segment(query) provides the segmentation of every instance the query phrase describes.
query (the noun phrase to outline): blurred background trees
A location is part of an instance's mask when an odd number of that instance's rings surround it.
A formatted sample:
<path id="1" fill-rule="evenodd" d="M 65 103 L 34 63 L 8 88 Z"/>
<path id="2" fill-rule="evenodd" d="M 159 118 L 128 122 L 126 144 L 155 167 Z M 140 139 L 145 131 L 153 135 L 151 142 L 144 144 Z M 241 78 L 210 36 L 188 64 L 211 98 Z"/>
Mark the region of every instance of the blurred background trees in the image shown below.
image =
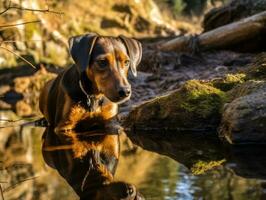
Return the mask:
<path id="1" fill-rule="evenodd" d="M 112 1 L 104 0 L 100 1 L 86 0 L 60 1 L 21 0 L 3 0 L 0 4 L 0 36 L 1 46 L 9 49 L 17 54 L 22 56 L 33 63 L 41 63 L 52 64 L 58 66 L 64 66 L 70 62 L 67 50 L 67 39 L 72 35 L 81 34 L 85 32 L 95 32 L 106 35 L 116 35 L 123 34 L 140 38 L 145 37 L 170 36 L 178 35 L 188 33 L 196 33 L 200 31 L 200 20 L 198 20 L 205 10 L 221 0 L 166 0 L 162 1 L 156 0 L 124 0 Z M 18 65 L 23 65 L 26 63 L 10 52 L 0 49 L 0 67 L 10 67 Z M 184 16 L 189 17 L 197 17 L 195 21 L 184 20 Z M 22 25 L 7 27 L 7 25 L 22 24 Z M 30 11 L 35 9 L 40 11 Z"/>

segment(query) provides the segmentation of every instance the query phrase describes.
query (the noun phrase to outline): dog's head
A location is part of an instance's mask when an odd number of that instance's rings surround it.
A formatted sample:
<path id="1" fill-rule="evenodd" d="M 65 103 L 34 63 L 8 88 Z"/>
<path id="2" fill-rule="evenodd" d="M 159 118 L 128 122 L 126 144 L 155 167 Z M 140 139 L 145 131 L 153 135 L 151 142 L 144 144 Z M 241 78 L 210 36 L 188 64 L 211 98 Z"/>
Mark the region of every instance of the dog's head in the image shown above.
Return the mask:
<path id="1" fill-rule="evenodd" d="M 140 62 L 142 55 L 142 50 L 141 43 L 134 39 L 128 38 L 124 36 L 114 37 L 100 36 L 96 34 L 87 34 L 85 35 L 77 36 L 70 38 L 69 43 L 70 53 L 80 73 L 85 73 L 88 78 L 93 84 L 99 93 L 103 93 L 110 101 L 120 103 L 129 99 L 131 94 L 131 86 L 128 81 L 127 78 L 129 67 L 134 76 L 138 75 L 136 68 Z"/>

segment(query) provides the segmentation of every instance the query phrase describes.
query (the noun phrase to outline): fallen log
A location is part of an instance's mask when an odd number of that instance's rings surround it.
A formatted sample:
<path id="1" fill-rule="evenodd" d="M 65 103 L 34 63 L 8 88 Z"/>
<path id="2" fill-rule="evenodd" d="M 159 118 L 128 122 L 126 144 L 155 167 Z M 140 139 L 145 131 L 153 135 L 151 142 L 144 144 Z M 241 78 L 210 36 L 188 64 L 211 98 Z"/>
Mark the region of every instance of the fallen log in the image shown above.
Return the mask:
<path id="1" fill-rule="evenodd" d="M 252 39 L 256 37 L 262 36 L 263 32 L 265 32 L 266 28 L 266 11 L 260 13 L 244 19 L 240 21 L 229 24 L 215 29 L 201 34 L 197 36 L 182 36 L 164 43 L 157 46 L 158 50 L 163 51 L 183 51 L 190 52 L 195 50 L 195 46 L 203 50 L 227 48 L 229 46 L 233 46 Z"/>

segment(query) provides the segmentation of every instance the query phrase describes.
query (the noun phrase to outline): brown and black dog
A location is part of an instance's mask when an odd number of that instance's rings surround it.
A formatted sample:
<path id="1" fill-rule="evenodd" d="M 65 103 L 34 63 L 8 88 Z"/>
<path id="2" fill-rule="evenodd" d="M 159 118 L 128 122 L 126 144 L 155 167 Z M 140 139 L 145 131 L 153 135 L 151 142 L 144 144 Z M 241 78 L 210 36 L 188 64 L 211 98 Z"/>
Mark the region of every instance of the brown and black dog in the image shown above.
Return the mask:
<path id="1" fill-rule="evenodd" d="M 142 199 L 133 185 L 122 182 L 112 182 L 119 157 L 119 136 L 114 121 L 117 111 L 118 104 L 122 103 L 129 99 L 131 94 L 131 87 L 127 79 L 129 68 L 136 77 L 136 68 L 141 59 L 142 53 L 142 49 L 141 44 L 137 40 L 128 38 L 124 36 L 114 37 L 100 36 L 96 34 L 87 34 L 70 38 L 69 43 L 70 53 L 75 63 L 75 65 L 65 70 L 55 79 L 48 82 L 41 93 L 39 104 L 40 109 L 48 123 L 48 126 L 43 136 L 43 155 L 45 160 L 48 165 L 56 169 L 63 176 L 82 199 Z"/>

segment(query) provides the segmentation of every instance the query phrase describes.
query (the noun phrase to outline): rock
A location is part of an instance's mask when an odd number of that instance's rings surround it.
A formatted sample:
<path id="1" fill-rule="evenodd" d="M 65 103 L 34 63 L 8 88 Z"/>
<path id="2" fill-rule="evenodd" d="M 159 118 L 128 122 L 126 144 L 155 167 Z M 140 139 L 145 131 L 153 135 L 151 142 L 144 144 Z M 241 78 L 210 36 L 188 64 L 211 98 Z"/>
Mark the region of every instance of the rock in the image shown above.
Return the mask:
<path id="1" fill-rule="evenodd" d="M 219 132 L 221 136 L 226 138 L 229 142 L 233 144 L 246 143 L 265 143 L 266 141 L 266 86 L 266 82 L 258 82 L 250 81 L 243 85 L 238 88 L 238 90 L 234 90 L 236 97 L 240 96 L 227 105 L 225 105 Z M 242 96 L 241 94 L 246 94 Z"/>
<path id="2" fill-rule="evenodd" d="M 266 0 L 233 0 L 221 7 L 211 9 L 205 16 L 204 18 L 203 25 L 204 31 L 208 31 L 227 24 L 234 22 L 258 13 L 261 12 L 265 11 L 266 7 Z"/>
<path id="3" fill-rule="evenodd" d="M 250 65 L 249 69 L 245 72 L 246 76 L 242 78 L 240 84 L 235 85 L 227 94 L 229 103 L 225 104 L 223 112 L 221 124 L 219 129 L 219 133 L 222 138 L 226 138 L 228 142 L 232 144 L 249 143 L 266 143 L 266 78 L 265 73 L 266 75 L 266 54 L 262 53 L 255 58 L 254 62 Z"/>
<path id="4" fill-rule="evenodd" d="M 249 143 L 266 143 L 266 80 L 265 76 L 266 68 L 265 62 L 266 54 L 262 53 L 256 57 L 253 63 L 244 71 L 234 74 L 228 74 L 222 78 L 218 78 L 208 81 L 191 80 L 186 82 L 178 89 L 164 96 L 157 97 L 142 104 L 131 111 L 124 121 L 124 127 L 134 133 L 140 130 L 154 130 L 155 132 L 159 130 L 174 130 L 182 132 L 203 132 L 215 130 L 219 127 L 219 134 L 222 138 L 226 138 L 230 144 Z"/>
<path id="5" fill-rule="evenodd" d="M 252 65 L 250 65 L 250 67 L 247 72 L 247 79 L 264 80 L 266 80 L 266 53 L 262 53 L 257 56 L 256 57 Z"/>
<path id="6" fill-rule="evenodd" d="M 235 86 L 239 84 L 244 82 L 245 80 L 246 75 L 242 73 L 237 73 L 239 74 L 227 74 L 224 78 L 220 78 L 212 80 L 212 85 L 217 88 L 218 88 L 223 91 L 228 91 L 232 89 Z"/>
<path id="7" fill-rule="evenodd" d="M 206 32 L 228 24 L 239 21 L 243 19 L 251 16 L 257 14 L 266 10 L 266 0 L 233 0 L 221 7 L 215 8 L 211 10 L 206 14 L 204 18 L 203 25 L 204 32 Z M 244 43 L 240 43 L 236 45 L 234 44 L 228 46 L 227 49 L 237 50 L 243 52 L 250 52 L 254 51 L 256 52 L 265 50 L 265 46 L 262 44 L 265 44 L 265 28 L 261 33 L 251 38 L 247 39 Z"/>
<path id="8" fill-rule="evenodd" d="M 204 130 L 216 127 L 219 123 L 221 114 L 220 111 L 224 102 L 225 102 L 226 97 L 224 92 L 211 86 L 210 84 L 195 80 L 191 80 L 186 82 L 181 88 L 167 95 L 156 98 L 141 105 L 133 110 L 125 120 L 124 125 L 126 128 L 143 129 L 141 128 L 152 129 L 160 129 L 164 128 L 177 130 Z"/>

